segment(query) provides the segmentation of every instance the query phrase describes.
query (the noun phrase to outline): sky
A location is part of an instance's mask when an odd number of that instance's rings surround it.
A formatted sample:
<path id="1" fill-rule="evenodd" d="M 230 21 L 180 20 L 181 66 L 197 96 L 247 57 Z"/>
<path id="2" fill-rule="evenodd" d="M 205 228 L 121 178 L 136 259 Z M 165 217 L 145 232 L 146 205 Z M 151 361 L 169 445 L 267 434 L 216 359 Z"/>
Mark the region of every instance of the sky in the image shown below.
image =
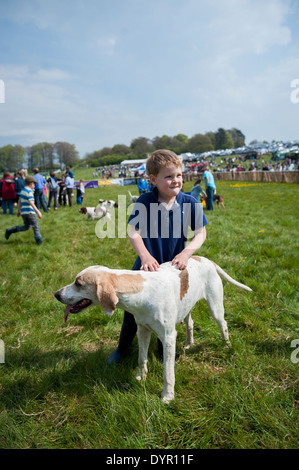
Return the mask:
<path id="1" fill-rule="evenodd" d="M 0 86 L 0 146 L 20 144 L 24 147 L 38 143 L 64 141 L 75 145 L 81 157 L 96 150 L 119 144 L 130 145 L 133 139 L 140 137 L 152 138 L 166 134 L 172 136 L 182 133 L 190 137 L 198 133 L 216 132 L 219 127 L 240 129 L 246 137 L 246 145 L 252 141 L 299 140 L 299 0 L 68 0 L 0 0 Z"/>

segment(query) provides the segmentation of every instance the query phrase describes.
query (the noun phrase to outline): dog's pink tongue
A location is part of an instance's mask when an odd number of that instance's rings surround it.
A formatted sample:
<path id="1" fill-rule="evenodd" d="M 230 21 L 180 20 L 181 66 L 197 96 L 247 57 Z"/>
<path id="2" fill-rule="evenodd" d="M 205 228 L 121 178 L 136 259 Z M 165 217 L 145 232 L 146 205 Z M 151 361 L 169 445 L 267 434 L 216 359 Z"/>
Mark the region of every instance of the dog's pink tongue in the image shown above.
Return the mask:
<path id="1" fill-rule="evenodd" d="M 73 306 L 69 305 L 66 307 L 66 308 L 64 316 L 64 320 L 66 323 L 71 307 Z"/>

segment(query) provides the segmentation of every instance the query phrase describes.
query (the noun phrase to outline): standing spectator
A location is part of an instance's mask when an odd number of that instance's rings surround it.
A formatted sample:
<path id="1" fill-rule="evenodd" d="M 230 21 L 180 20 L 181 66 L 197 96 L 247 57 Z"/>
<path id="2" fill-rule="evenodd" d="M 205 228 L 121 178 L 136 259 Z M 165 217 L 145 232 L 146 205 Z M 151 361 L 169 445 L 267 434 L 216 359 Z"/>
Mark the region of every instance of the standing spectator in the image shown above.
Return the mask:
<path id="1" fill-rule="evenodd" d="M 138 187 L 139 193 L 140 195 L 145 193 L 148 192 L 149 186 L 148 188 L 148 184 L 146 180 L 146 175 L 144 174 L 143 173 L 138 183 Z"/>
<path id="2" fill-rule="evenodd" d="M 47 183 L 45 179 L 42 175 L 39 174 L 39 170 L 38 168 L 34 168 L 33 170 L 34 174 L 34 178 L 37 182 L 35 188 L 34 194 L 35 204 L 38 209 L 39 209 L 41 204 L 43 211 L 47 213 L 48 211 L 47 204 L 45 203 L 44 192 L 44 187 L 45 187 Z"/>
<path id="3" fill-rule="evenodd" d="M 73 196 L 74 178 L 70 176 L 69 172 L 68 172 L 65 179 L 66 189 L 68 200 L 68 202 L 69 206 L 73 206 L 72 198 Z"/>
<path id="4" fill-rule="evenodd" d="M 204 173 L 204 181 L 207 197 L 207 210 L 213 211 L 213 200 L 214 192 L 216 192 L 216 188 L 214 178 L 212 174 L 209 170 L 209 169 L 208 165 Z"/>
<path id="5" fill-rule="evenodd" d="M 15 189 L 17 196 L 16 200 L 18 201 L 21 190 L 25 187 L 25 181 L 26 171 L 22 169 L 16 173 L 15 184 Z"/>
<path id="6" fill-rule="evenodd" d="M 59 194 L 58 201 L 60 206 L 64 205 L 65 207 L 66 205 L 66 188 L 65 179 L 65 175 L 62 175 L 62 176 L 61 180 L 58 181 L 59 189 Z"/>
<path id="7" fill-rule="evenodd" d="M 17 196 L 15 191 L 14 184 L 14 179 L 10 174 L 8 171 L 4 171 L 3 178 L 0 182 L 0 189 L 2 201 L 2 204 L 3 214 L 7 214 L 7 204 L 9 211 L 9 215 L 13 215 L 13 207 Z"/>
<path id="8" fill-rule="evenodd" d="M 70 168 L 69 166 L 66 166 L 66 176 L 68 175 L 72 178 L 74 178 L 74 173 Z"/>
<path id="9" fill-rule="evenodd" d="M 52 198 L 54 199 L 54 210 L 57 210 L 57 204 L 58 184 L 58 179 L 55 175 L 54 171 L 50 171 L 50 176 L 47 181 L 49 185 L 49 192 L 50 190 L 48 205 L 48 209 L 50 209 Z"/>
<path id="10" fill-rule="evenodd" d="M 83 178 L 82 180 L 81 178 L 80 181 L 78 185 L 77 186 L 77 203 L 78 205 L 82 205 L 85 191 L 84 182 Z"/>

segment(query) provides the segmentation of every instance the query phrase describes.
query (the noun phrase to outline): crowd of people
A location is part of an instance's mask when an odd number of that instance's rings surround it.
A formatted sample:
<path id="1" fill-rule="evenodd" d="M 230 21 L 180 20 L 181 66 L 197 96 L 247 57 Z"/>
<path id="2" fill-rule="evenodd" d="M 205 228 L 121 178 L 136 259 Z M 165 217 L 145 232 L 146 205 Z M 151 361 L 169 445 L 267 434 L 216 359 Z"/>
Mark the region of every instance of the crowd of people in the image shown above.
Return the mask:
<path id="1" fill-rule="evenodd" d="M 40 173 L 38 168 L 33 168 L 33 176 L 28 176 L 27 171 L 23 169 L 17 172 L 12 176 L 9 171 L 4 171 L 3 177 L 0 181 L 0 200 L 3 214 L 13 215 L 15 206 L 17 206 L 17 217 L 22 216 L 24 225 L 17 225 L 6 230 L 5 237 L 8 240 L 11 234 L 27 230 L 32 226 L 36 243 L 41 245 L 42 241 L 37 218 L 42 218 L 41 208 L 46 214 L 51 208 L 52 199 L 54 211 L 57 211 L 57 206 L 73 206 L 74 186 L 74 172 L 67 166 L 65 173 L 58 177 L 52 170 L 49 175 L 45 177 Z M 85 190 L 84 181 L 82 178 L 76 188 L 77 192 L 77 204 L 82 205 Z"/>
<path id="2" fill-rule="evenodd" d="M 37 208 L 42 208 L 45 213 L 49 212 L 53 200 L 53 210 L 57 210 L 58 206 L 73 206 L 74 188 L 74 172 L 67 166 L 66 171 L 58 178 L 53 170 L 46 177 L 40 173 L 38 168 L 33 168 L 33 176 L 36 181 L 34 189 L 34 200 Z M 3 177 L 0 181 L 0 203 L 4 214 L 8 214 L 13 215 L 14 208 L 17 204 L 22 190 L 25 186 L 25 181 L 27 174 L 27 170 L 23 169 L 13 175 L 8 171 L 4 171 Z M 77 192 L 77 203 L 82 205 L 85 190 L 84 187 L 84 180 L 80 180 L 76 188 Z"/>
<path id="3" fill-rule="evenodd" d="M 295 171 L 299 170 L 299 161 L 288 157 L 282 161 L 276 161 L 272 158 L 269 162 L 260 157 L 247 160 L 243 155 L 234 155 L 236 156 L 222 158 L 220 161 L 216 161 L 216 157 L 210 157 L 209 162 L 203 159 L 195 165 L 203 166 L 208 165 L 215 172 L 228 172 L 261 171 Z M 194 169 L 194 163 L 186 163 L 186 171 L 189 172 Z"/>

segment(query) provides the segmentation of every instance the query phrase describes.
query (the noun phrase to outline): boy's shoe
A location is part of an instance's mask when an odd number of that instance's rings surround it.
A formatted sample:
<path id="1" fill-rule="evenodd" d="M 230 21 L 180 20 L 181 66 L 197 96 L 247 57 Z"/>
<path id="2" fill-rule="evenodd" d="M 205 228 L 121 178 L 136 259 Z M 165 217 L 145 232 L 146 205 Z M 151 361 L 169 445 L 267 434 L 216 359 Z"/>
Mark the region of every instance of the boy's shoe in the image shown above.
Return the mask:
<path id="1" fill-rule="evenodd" d="M 18 232 L 19 230 L 19 226 L 16 226 L 12 227 L 8 229 L 6 229 L 5 234 L 5 238 L 8 240 L 11 234 L 14 233 Z"/>
<path id="2" fill-rule="evenodd" d="M 39 245 L 41 245 L 43 243 L 42 238 L 37 238 L 36 240 L 36 244 Z"/>
<path id="3" fill-rule="evenodd" d="M 5 234 L 5 238 L 8 240 L 12 232 L 11 233 L 10 229 L 6 229 Z"/>
<path id="4" fill-rule="evenodd" d="M 119 352 L 118 349 L 116 349 L 113 354 L 108 357 L 107 362 L 108 365 L 116 364 L 118 365 L 124 358 L 127 355 L 128 349 L 122 353 Z"/>

